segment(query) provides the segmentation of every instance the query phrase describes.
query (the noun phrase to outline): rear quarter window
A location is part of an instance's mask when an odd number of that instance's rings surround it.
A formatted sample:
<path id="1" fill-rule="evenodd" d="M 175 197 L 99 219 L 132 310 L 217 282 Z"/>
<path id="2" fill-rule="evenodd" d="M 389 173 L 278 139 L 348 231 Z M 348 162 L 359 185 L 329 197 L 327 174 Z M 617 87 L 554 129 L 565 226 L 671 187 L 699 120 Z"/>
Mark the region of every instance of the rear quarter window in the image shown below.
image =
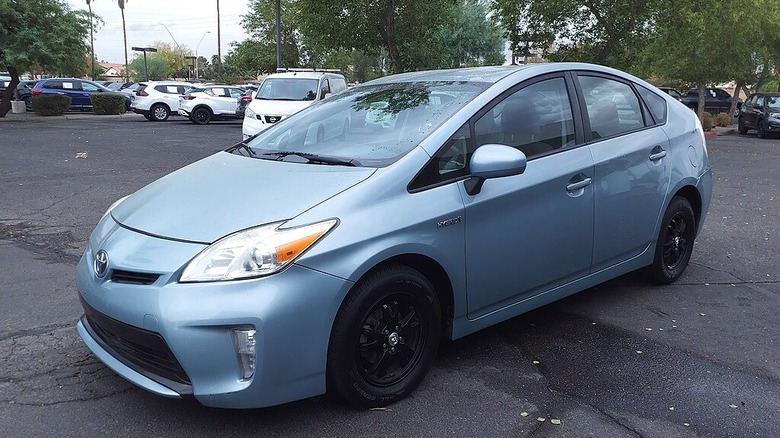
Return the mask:
<path id="1" fill-rule="evenodd" d="M 641 86 L 637 86 L 640 95 L 649 110 L 655 124 L 658 125 L 665 124 L 667 120 L 667 101 L 653 92 Z M 646 123 L 649 125 L 652 123 Z"/>

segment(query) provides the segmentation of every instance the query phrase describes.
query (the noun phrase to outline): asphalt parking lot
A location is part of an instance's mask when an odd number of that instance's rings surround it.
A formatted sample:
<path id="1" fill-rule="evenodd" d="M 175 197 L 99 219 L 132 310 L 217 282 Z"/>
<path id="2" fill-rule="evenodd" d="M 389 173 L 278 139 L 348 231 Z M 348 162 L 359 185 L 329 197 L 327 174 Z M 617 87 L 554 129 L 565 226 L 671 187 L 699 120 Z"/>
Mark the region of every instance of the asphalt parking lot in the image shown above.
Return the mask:
<path id="1" fill-rule="evenodd" d="M 713 202 L 687 271 L 678 283 L 662 287 L 649 286 L 635 275 L 628 275 L 455 342 L 444 345 L 430 374 L 413 396 L 383 410 L 355 411 L 326 396 L 261 410 L 231 411 L 205 408 L 191 402 L 165 399 L 140 390 L 108 370 L 84 347 L 74 329 L 81 312 L 75 284 L 75 266 L 92 229 L 107 207 L 115 200 L 176 169 L 240 141 L 241 122 L 218 122 L 199 127 L 177 116 L 164 123 L 152 123 L 137 115 L 95 117 L 86 113 L 51 118 L 9 114 L 0 125 L 0 291 L 0 437 L 73 436 L 347 436 L 679 437 L 780 437 L 780 213 L 780 191 L 775 176 L 780 166 L 780 140 L 732 135 L 707 138 L 715 179 Z"/>

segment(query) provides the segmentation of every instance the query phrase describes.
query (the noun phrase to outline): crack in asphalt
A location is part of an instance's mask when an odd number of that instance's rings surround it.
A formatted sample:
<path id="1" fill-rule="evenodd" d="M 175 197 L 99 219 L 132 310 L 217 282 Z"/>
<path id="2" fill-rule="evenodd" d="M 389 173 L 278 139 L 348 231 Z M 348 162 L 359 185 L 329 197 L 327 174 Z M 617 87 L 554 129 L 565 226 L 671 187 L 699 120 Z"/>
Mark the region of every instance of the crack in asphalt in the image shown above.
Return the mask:
<path id="1" fill-rule="evenodd" d="M 52 226 L 36 226 L 22 223 L 12 224 L 0 222 L 0 239 L 11 241 L 32 252 L 52 261 L 69 263 L 75 266 L 80 258 L 80 251 L 77 249 L 79 241 L 73 236 L 72 231 L 63 231 L 47 233 L 35 233 L 38 231 L 50 228 Z M 77 251 L 79 254 L 72 253 L 68 251 Z"/>
<path id="2" fill-rule="evenodd" d="M 72 325 L 61 325 L 58 329 L 51 330 L 51 326 L 41 327 L 10 339 L 0 340 L 0 360 L 4 365 L 0 372 L 0 403 L 15 404 L 25 406 L 48 406 L 101 399 L 124 393 L 135 388 L 130 382 L 120 378 L 100 361 L 81 343 Z"/>

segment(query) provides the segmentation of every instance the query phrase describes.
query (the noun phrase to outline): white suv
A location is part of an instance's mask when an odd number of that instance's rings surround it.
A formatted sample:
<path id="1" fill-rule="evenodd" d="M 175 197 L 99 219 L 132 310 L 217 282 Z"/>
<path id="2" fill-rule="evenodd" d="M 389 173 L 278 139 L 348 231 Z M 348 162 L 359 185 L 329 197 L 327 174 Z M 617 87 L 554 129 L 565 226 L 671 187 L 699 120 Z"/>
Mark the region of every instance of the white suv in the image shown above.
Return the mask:
<path id="1" fill-rule="evenodd" d="M 346 90 L 347 84 L 344 76 L 333 72 L 333 70 L 291 69 L 280 69 L 282 72 L 269 75 L 263 82 L 245 111 L 242 129 L 243 138 L 245 139 L 266 129 L 280 120 L 289 116 L 330 95 Z"/>
<path id="2" fill-rule="evenodd" d="M 131 102 L 130 109 L 136 113 L 143 114 L 148 121 L 165 121 L 172 113 L 176 114 L 180 96 L 193 86 L 188 83 L 173 81 L 148 81 L 150 82 L 140 83 L 139 86 L 131 96 Z"/>
<path id="3" fill-rule="evenodd" d="M 183 116 L 188 117 L 193 123 L 200 124 L 208 124 L 211 120 L 226 119 L 236 119 L 240 117 L 236 115 L 239 100 L 245 91 L 235 86 L 215 85 L 209 85 L 192 89 L 185 95 L 179 97 L 178 113 Z"/>

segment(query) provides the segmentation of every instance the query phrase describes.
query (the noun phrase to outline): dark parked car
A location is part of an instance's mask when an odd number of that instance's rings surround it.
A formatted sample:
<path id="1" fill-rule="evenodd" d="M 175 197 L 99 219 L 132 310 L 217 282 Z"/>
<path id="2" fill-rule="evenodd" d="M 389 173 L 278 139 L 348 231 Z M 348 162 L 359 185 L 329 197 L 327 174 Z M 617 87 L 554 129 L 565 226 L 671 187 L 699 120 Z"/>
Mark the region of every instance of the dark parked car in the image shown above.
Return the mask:
<path id="1" fill-rule="evenodd" d="M 239 98 L 237 104 L 236 117 L 243 119 L 247 107 L 251 102 L 253 98 L 253 93 L 256 92 L 256 88 L 252 89 L 250 88 L 245 91 L 243 95 Z"/>
<path id="2" fill-rule="evenodd" d="M 705 97 L 705 110 L 713 110 L 721 112 L 728 112 L 731 106 L 732 100 L 732 95 L 720 88 L 707 88 L 707 93 Z M 683 96 L 681 102 L 695 111 L 698 107 L 699 92 L 698 88 L 691 88 L 685 96 Z M 737 108 L 740 108 L 742 103 L 741 99 L 738 99 Z"/>
<path id="3" fill-rule="evenodd" d="M 16 90 L 14 94 L 14 99 L 24 101 L 27 110 L 30 111 L 31 107 L 30 98 L 32 94 L 32 90 L 28 87 L 26 83 L 22 81 L 17 85 Z M 9 80 L 0 80 L 0 96 L 4 93 L 11 81 Z"/>
<path id="4" fill-rule="evenodd" d="M 764 138 L 767 134 L 780 132 L 780 93 L 755 93 L 743 104 L 738 114 L 738 132 L 743 135 L 752 129 L 756 129 L 758 138 Z"/>
<path id="5" fill-rule="evenodd" d="M 72 78 L 55 78 L 42 80 L 37 83 L 31 92 L 33 96 L 44 94 L 59 94 L 69 96 L 71 99 L 70 109 L 87 111 L 92 110 L 92 104 L 90 99 L 92 94 L 105 92 L 109 93 L 113 93 L 113 91 L 103 86 L 88 80 Z M 130 97 L 125 95 L 125 106 L 129 111 L 130 105 Z"/>
<path id="6" fill-rule="evenodd" d="M 669 87 L 659 87 L 660 90 L 668 94 L 677 100 L 681 102 L 682 102 L 683 95 L 676 89 Z"/>

